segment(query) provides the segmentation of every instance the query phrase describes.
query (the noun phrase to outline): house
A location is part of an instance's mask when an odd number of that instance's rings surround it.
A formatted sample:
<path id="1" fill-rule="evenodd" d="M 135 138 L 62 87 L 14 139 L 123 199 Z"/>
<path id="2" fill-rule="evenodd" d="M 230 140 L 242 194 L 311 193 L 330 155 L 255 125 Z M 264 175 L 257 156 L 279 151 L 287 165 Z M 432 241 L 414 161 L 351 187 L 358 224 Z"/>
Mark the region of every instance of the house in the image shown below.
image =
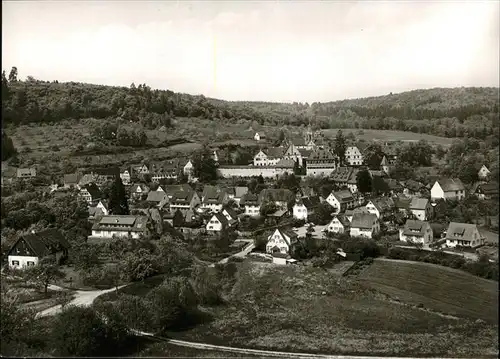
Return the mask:
<path id="1" fill-rule="evenodd" d="M 206 226 L 206 230 L 209 232 L 219 232 L 231 226 L 228 220 L 222 213 L 218 212 L 214 213 L 210 220 L 207 222 Z"/>
<path id="2" fill-rule="evenodd" d="M 461 223 L 451 222 L 448 227 L 445 237 L 446 241 L 446 246 L 451 247 L 455 247 L 457 246 L 473 248 L 480 246 L 484 244 L 485 237 L 479 231 L 476 224 Z"/>
<path id="3" fill-rule="evenodd" d="M 146 201 L 151 203 L 155 205 L 160 208 L 161 208 L 166 205 L 169 201 L 168 195 L 165 192 L 161 190 L 157 190 L 155 191 L 151 191 L 148 193 Z"/>
<path id="4" fill-rule="evenodd" d="M 219 189 L 218 187 L 206 185 L 203 190 L 201 197 L 201 208 L 204 210 L 214 212 L 220 212 L 224 204 L 227 203 L 228 197 L 227 193 Z"/>
<path id="5" fill-rule="evenodd" d="M 482 199 L 494 199 L 499 197 L 499 190 L 498 185 L 500 185 L 496 182 L 492 182 L 490 183 L 478 183 L 475 187 L 473 191 L 473 193 L 477 198 Z"/>
<path id="6" fill-rule="evenodd" d="M 465 188 L 462 182 L 458 179 L 445 178 L 436 181 L 431 189 L 431 200 L 435 201 L 439 199 L 450 200 L 462 200 L 465 196 Z"/>
<path id="7" fill-rule="evenodd" d="M 394 205 L 397 212 L 402 213 L 406 215 L 411 212 L 410 211 L 410 206 L 412 199 L 401 196 L 399 196 L 394 198 Z"/>
<path id="8" fill-rule="evenodd" d="M 189 161 L 183 166 L 183 174 L 189 177 L 191 177 L 194 173 L 194 166 L 191 160 L 187 160 Z"/>
<path id="9" fill-rule="evenodd" d="M 339 234 L 346 233 L 348 234 L 350 230 L 350 223 L 348 219 L 344 216 L 335 216 L 329 224 L 327 225 L 326 230 L 331 233 L 335 233 Z"/>
<path id="10" fill-rule="evenodd" d="M 261 204 L 267 201 L 272 201 L 277 207 L 284 208 L 288 208 L 288 204 L 295 200 L 295 196 L 291 190 L 285 189 L 279 188 L 281 189 L 264 189 L 260 192 L 259 197 L 259 203 Z"/>
<path id="11" fill-rule="evenodd" d="M 247 192 L 248 194 L 248 187 L 244 186 L 237 186 L 235 187 L 229 187 L 225 189 L 226 194 L 227 192 L 228 198 L 229 200 L 233 200 L 239 207 L 241 200 L 241 199 Z"/>
<path id="12" fill-rule="evenodd" d="M 367 205 L 365 206 L 369 213 L 375 214 L 379 220 L 380 219 L 386 217 L 394 207 L 394 201 L 390 198 L 384 197 L 383 197 L 369 201 Z"/>
<path id="13" fill-rule="evenodd" d="M 426 197 L 428 193 L 428 190 L 424 184 L 420 182 L 411 179 L 402 183 L 403 189 L 403 193 L 407 196 L 409 196 Z"/>
<path id="14" fill-rule="evenodd" d="M 486 180 L 491 173 L 489 169 L 484 165 L 482 165 L 482 166 L 478 172 L 478 178 L 481 180 Z"/>
<path id="15" fill-rule="evenodd" d="M 92 203 L 102 198 L 102 194 L 98 186 L 94 183 L 91 183 L 81 187 L 79 194 L 80 197 L 89 203 Z"/>
<path id="16" fill-rule="evenodd" d="M 17 178 L 31 178 L 36 177 L 36 169 L 32 167 L 28 168 L 18 168 L 17 171 Z"/>
<path id="17" fill-rule="evenodd" d="M 104 200 L 99 200 L 95 206 L 90 206 L 88 207 L 89 215 L 89 220 L 93 221 L 93 220 L 97 218 L 105 215 L 109 215 L 109 210 L 107 202 L 103 201 Z"/>
<path id="18" fill-rule="evenodd" d="M 169 197 L 170 198 L 176 193 L 180 191 L 181 192 L 189 192 L 193 191 L 193 188 L 188 184 L 181 184 L 179 185 L 167 185 L 162 188 L 163 190 Z"/>
<path id="19" fill-rule="evenodd" d="M 218 163 L 219 162 L 219 158 L 217 153 L 216 150 L 214 150 L 212 156 L 213 159 L 215 163 Z"/>
<path id="20" fill-rule="evenodd" d="M 131 197 L 135 199 L 140 199 L 147 195 L 148 194 L 150 190 L 146 185 L 142 184 L 133 184 L 130 190 L 131 196 Z"/>
<path id="21" fill-rule="evenodd" d="M 233 209 L 229 208 L 224 208 L 222 211 L 222 213 L 226 218 L 231 225 L 232 225 L 237 222 L 238 222 L 238 216 L 236 212 Z"/>
<path id="22" fill-rule="evenodd" d="M 384 155 L 386 158 L 389 165 L 389 170 L 396 162 L 398 156 L 397 155 L 397 150 L 394 146 L 389 143 L 385 143 L 382 147 L 382 151 Z"/>
<path id="23" fill-rule="evenodd" d="M 351 192 L 347 190 L 342 190 L 344 191 L 331 192 L 329 196 L 326 199 L 327 203 L 333 208 L 333 213 L 336 214 L 343 212 L 347 210 L 355 207 L 355 201 L 353 197 Z"/>
<path id="24" fill-rule="evenodd" d="M 408 219 L 405 224 L 404 227 L 399 230 L 399 240 L 405 242 L 420 243 L 424 245 L 428 245 L 433 239 L 433 231 L 429 223 L 425 221 L 417 220 L 412 220 Z"/>
<path id="25" fill-rule="evenodd" d="M 132 170 L 129 168 L 124 168 L 120 170 L 120 175 L 119 175 L 124 185 L 129 185 L 131 181 L 132 175 Z"/>
<path id="26" fill-rule="evenodd" d="M 63 187 L 66 189 L 73 189 L 71 188 L 79 189 L 80 174 L 78 173 L 74 173 L 70 174 L 65 174 L 63 178 Z"/>
<path id="27" fill-rule="evenodd" d="M 353 218 L 355 214 L 370 214 L 370 212 L 364 206 L 362 207 L 358 207 L 352 210 L 346 210 L 344 214 L 345 218 L 347 218 L 349 222 L 352 222 Z"/>
<path id="28" fill-rule="evenodd" d="M 267 139 L 266 138 L 266 137 L 265 133 L 261 132 L 256 132 L 253 138 L 254 138 L 255 141 L 259 141 Z"/>
<path id="29" fill-rule="evenodd" d="M 254 166 L 272 166 L 277 164 L 283 157 L 285 150 L 283 147 L 272 147 L 260 150 L 254 157 L 253 162 Z"/>
<path id="30" fill-rule="evenodd" d="M 388 178 L 384 178 L 383 180 L 386 184 L 391 195 L 395 195 L 401 193 L 403 193 L 403 187 L 396 179 Z"/>
<path id="31" fill-rule="evenodd" d="M 295 165 L 295 163 L 293 160 L 289 159 L 282 159 L 276 163 L 274 167 L 277 169 L 281 169 L 282 171 L 282 173 L 293 173 Z"/>
<path id="32" fill-rule="evenodd" d="M 199 196 L 195 191 L 191 189 L 190 191 L 177 191 L 170 197 L 167 192 L 165 192 L 169 198 L 170 206 L 170 210 L 174 211 L 178 209 L 184 214 L 190 209 L 194 209 L 201 204 L 201 200 Z"/>
<path id="33" fill-rule="evenodd" d="M 387 159 L 385 155 L 384 155 L 380 164 L 380 170 L 385 173 L 385 174 L 390 175 L 389 161 Z"/>
<path id="34" fill-rule="evenodd" d="M 311 197 L 303 197 L 298 199 L 293 207 L 293 217 L 300 220 L 307 220 L 313 215 L 315 210 L 320 204 L 320 200 L 318 196 Z"/>
<path id="35" fill-rule="evenodd" d="M 415 216 L 418 220 L 423 221 L 430 219 L 432 212 L 432 207 L 429 200 L 426 198 L 412 198 L 409 207 L 410 212 Z"/>
<path id="36" fill-rule="evenodd" d="M 110 166 L 112 167 L 97 169 L 92 170 L 91 173 L 94 177 L 95 178 L 95 182 L 98 186 L 102 186 L 103 185 L 107 182 L 115 181 L 117 179 L 115 178 L 120 178 L 120 171 L 119 167 Z"/>
<path id="37" fill-rule="evenodd" d="M 89 173 L 85 174 L 83 174 L 83 176 L 79 180 L 77 188 L 79 188 L 79 189 L 91 183 L 95 183 L 97 176 L 93 174 Z"/>
<path id="38" fill-rule="evenodd" d="M 244 214 L 248 216 L 255 217 L 261 216 L 260 215 L 260 204 L 259 197 L 255 194 L 249 193 L 247 193 L 241 197 L 240 206 L 244 206 L 245 210 Z"/>
<path id="39" fill-rule="evenodd" d="M 350 235 L 354 237 L 364 237 L 371 238 L 375 235 L 380 232 L 380 227 L 379 220 L 375 214 L 367 213 L 357 213 L 353 215 L 351 223 Z"/>
<path id="40" fill-rule="evenodd" d="M 7 253 L 8 263 L 9 267 L 13 269 L 23 269 L 37 265 L 40 260 L 47 257 L 52 257 L 58 262 L 67 257 L 70 244 L 59 230 L 51 228 L 38 232 L 33 231 L 29 234 L 22 235 L 13 245 Z"/>
<path id="41" fill-rule="evenodd" d="M 319 148 L 315 148 L 307 160 L 306 165 L 306 176 L 317 176 L 321 175 L 328 176 L 334 172 L 337 166 L 338 161 L 337 157 L 333 152 L 326 148 L 321 148 L 317 147 Z"/>
<path id="42" fill-rule="evenodd" d="M 364 161 L 363 156 L 357 146 L 349 146 L 346 148 L 345 155 L 345 159 L 346 163 L 350 166 L 360 166 L 362 165 Z"/>
<path id="43" fill-rule="evenodd" d="M 304 166 L 305 162 L 304 161 L 308 159 L 312 152 L 312 151 L 305 148 L 299 147 L 291 143 L 286 149 L 286 150 L 283 155 L 283 159 L 291 160 L 295 162 L 300 166 Z"/>
<path id="44" fill-rule="evenodd" d="M 120 238 L 130 237 L 136 239 L 142 235 L 146 235 L 150 232 L 147 227 L 149 220 L 147 216 L 123 215 L 108 215 L 102 217 L 93 224 L 91 236 L 88 237 L 89 241 L 106 239 L 110 239 L 115 237 Z"/>
<path id="45" fill-rule="evenodd" d="M 289 254 L 292 246 L 296 243 L 297 239 L 297 233 L 290 232 L 277 228 L 267 239 L 266 252 L 271 254 L 275 252 Z"/>
<path id="46" fill-rule="evenodd" d="M 148 166 L 146 164 L 142 164 L 140 165 L 132 167 L 136 174 L 140 175 L 149 174 L 150 172 Z"/>
<path id="47" fill-rule="evenodd" d="M 337 168 L 331 175 L 332 181 L 340 187 L 346 187 L 353 193 L 357 192 L 357 184 L 356 177 L 359 170 L 351 167 L 346 167 L 342 166 Z"/>

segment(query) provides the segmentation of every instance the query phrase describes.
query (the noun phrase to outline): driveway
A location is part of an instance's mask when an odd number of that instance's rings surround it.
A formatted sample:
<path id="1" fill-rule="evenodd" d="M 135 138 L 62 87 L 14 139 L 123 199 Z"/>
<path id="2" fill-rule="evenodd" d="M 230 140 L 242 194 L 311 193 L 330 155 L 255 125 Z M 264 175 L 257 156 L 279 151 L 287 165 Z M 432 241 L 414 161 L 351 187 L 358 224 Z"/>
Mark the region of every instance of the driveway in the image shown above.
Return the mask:
<path id="1" fill-rule="evenodd" d="M 239 240 L 237 241 L 241 241 L 249 243 L 243 248 L 243 250 L 231 256 L 224 258 L 217 263 L 219 264 L 223 264 L 228 262 L 229 258 L 234 257 L 244 258 L 245 257 L 253 250 L 255 246 L 253 242 L 253 240 L 249 240 L 245 239 L 246 240 Z M 214 267 L 216 265 L 211 263 L 210 267 Z"/>

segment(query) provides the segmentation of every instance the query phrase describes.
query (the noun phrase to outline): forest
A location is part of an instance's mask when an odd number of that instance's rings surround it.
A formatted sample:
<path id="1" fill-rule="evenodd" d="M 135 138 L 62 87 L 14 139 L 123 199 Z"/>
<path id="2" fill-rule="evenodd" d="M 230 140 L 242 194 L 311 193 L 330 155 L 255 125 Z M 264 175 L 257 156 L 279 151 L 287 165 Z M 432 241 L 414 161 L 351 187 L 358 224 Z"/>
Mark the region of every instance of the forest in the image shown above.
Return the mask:
<path id="1" fill-rule="evenodd" d="M 70 82 L 64 83 L 37 80 L 30 76 L 23 81 L 18 78 L 18 70 L 14 66 L 8 76 L 2 71 L 2 115 L 4 124 L 52 123 L 70 119 L 94 118 L 99 119 L 122 119 L 129 122 L 140 122 L 147 130 L 170 126 L 173 118 L 198 118 L 235 123 L 241 120 L 255 121 L 262 125 L 305 125 L 310 123 L 317 128 L 349 128 L 408 131 L 453 138 L 458 137 L 484 139 L 498 134 L 499 88 L 440 88 L 412 91 L 376 97 L 346 100 L 324 103 L 298 103 L 232 102 L 179 93 L 168 90 L 152 89 L 145 84 L 132 84 L 128 87 L 117 87 Z"/>

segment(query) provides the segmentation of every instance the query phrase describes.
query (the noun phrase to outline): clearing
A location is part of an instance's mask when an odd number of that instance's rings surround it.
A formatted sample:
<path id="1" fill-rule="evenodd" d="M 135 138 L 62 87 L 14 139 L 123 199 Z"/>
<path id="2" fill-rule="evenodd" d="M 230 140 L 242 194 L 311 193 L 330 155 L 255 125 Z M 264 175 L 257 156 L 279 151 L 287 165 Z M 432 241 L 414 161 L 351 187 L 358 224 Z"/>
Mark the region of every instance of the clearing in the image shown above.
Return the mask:
<path id="1" fill-rule="evenodd" d="M 389 296 L 393 299 L 397 298 L 402 302 L 414 305 L 421 305 L 425 308 L 445 314 L 473 319 L 481 319 L 491 324 L 498 324 L 498 283 L 496 282 L 477 277 L 462 271 L 427 263 L 418 262 L 383 260 L 379 259 L 362 271 L 359 278 L 366 286 L 381 292 Z"/>
<path id="2" fill-rule="evenodd" d="M 453 138 L 448 138 L 431 135 L 403 131 L 383 130 L 361 129 L 341 129 L 345 136 L 349 133 L 353 133 L 357 139 L 362 139 L 366 141 L 376 140 L 383 141 L 398 141 L 400 140 L 404 142 L 416 142 L 423 139 L 429 142 L 429 143 L 440 144 L 444 146 L 448 146 L 452 144 Z M 339 129 L 326 129 L 321 131 L 327 136 L 335 137 Z M 362 130 L 362 134 L 358 133 Z"/>
<path id="3" fill-rule="evenodd" d="M 226 305 L 202 308 L 214 318 L 187 331 L 167 333 L 169 337 L 205 343 L 246 348 L 342 355 L 454 356 L 483 356 L 496 355 L 498 349 L 497 326 L 461 319 L 448 318 L 435 313 L 394 302 L 355 279 L 345 278 L 322 269 L 303 266 L 279 266 L 247 260 L 238 264 L 237 281 L 229 294 Z M 477 311 L 490 310 L 479 304 Z M 462 296 L 455 296 L 456 302 L 462 303 Z M 466 283 L 470 283 L 469 277 L 465 276 Z M 463 289 L 463 279 L 458 288 Z M 428 288 L 434 288 L 434 282 Z M 483 312 L 480 317 L 487 317 Z"/>

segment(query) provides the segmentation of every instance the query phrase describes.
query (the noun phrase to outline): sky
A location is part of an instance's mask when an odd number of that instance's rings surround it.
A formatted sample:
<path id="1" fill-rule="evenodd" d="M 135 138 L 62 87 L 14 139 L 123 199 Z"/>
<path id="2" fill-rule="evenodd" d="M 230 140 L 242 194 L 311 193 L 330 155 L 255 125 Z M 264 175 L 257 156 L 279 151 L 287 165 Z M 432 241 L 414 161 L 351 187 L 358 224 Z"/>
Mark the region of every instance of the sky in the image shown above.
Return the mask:
<path id="1" fill-rule="evenodd" d="M 394 93 L 421 88 L 469 86 L 499 86 L 500 1 L 451 1 L 264 1 L 260 2 L 246 1 L 46 1 L 33 1 L 2 1 L 2 69 L 9 73 L 11 67 L 16 66 L 21 79 L 31 76 L 41 80 L 71 81 L 123 86 L 144 83 L 151 87 L 227 100 L 287 102 L 322 102 Z"/>

